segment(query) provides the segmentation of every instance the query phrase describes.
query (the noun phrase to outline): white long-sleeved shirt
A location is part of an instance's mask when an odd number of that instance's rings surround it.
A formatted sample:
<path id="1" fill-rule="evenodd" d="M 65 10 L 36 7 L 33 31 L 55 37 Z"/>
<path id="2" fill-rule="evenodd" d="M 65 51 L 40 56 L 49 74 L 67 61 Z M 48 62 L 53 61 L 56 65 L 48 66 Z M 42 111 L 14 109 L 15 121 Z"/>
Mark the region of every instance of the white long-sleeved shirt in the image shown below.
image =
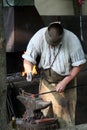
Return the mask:
<path id="1" fill-rule="evenodd" d="M 68 75 L 73 65 L 74 68 L 74 66 L 78 66 L 85 63 L 86 62 L 85 55 L 82 48 L 81 44 L 79 40 L 75 34 L 68 30 L 64 29 L 64 33 L 63 38 L 59 45 L 56 46 L 52 48 L 47 42 L 45 36 L 45 32 L 47 28 L 47 27 L 44 28 L 40 29 L 31 39 L 29 42 L 28 47 L 27 45 L 27 49 L 25 53 L 25 54 L 22 55 L 23 58 L 33 63 L 34 64 L 36 64 L 36 58 L 39 54 L 41 56 L 39 64 L 39 68 L 41 68 L 46 69 L 51 67 L 54 71 L 61 75 Z M 57 55 L 57 56 L 52 66 L 51 65 L 56 55 Z"/>

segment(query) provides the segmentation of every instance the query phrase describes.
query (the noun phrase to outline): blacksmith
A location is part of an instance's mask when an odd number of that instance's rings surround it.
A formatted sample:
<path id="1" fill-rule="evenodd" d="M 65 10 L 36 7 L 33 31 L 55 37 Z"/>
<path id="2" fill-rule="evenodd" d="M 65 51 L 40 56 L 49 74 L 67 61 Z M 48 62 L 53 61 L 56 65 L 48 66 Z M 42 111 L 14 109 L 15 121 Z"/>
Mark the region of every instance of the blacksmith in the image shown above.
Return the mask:
<path id="1" fill-rule="evenodd" d="M 40 86 L 39 87 L 39 91 L 40 93 L 45 92 L 52 90 L 56 90 L 56 93 L 50 93 L 45 95 L 45 94 L 41 96 L 45 101 L 51 101 L 52 103 L 52 107 L 50 107 L 43 111 L 43 112 L 45 116 L 58 118 L 59 123 L 61 128 L 66 126 L 70 126 L 75 124 L 75 110 L 77 98 L 76 87 L 76 77 L 77 75 L 81 70 L 86 61 L 85 57 L 80 41 L 74 33 L 62 27 L 61 23 L 57 22 L 51 22 L 48 27 L 45 27 L 39 30 L 30 40 L 25 53 L 22 57 L 24 58 L 24 67 L 27 74 L 32 74 L 32 70 L 34 65 L 36 64 L 36 60 L 37 56 L 40 56 L 40 61 L 38 67 L 42 69 Z M 28 77 L 27 80 L 29 80 Z"/>

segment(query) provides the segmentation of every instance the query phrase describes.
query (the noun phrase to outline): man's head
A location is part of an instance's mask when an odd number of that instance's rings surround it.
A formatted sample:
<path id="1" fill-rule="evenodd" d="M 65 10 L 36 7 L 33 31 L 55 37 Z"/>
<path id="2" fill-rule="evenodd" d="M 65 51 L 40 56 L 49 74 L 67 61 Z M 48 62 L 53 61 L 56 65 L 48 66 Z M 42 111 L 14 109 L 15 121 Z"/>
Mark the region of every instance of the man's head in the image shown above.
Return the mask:
<path id="1" fill-rule="evenodd" d="M 62 25 L 58 22 L 53 22 L 51 23 L 50 23 L 46 31 L 45 35 L 47 43 L 52 46 L 57 46 L 60 42 L 62 40 L 63 34 L 63 29 Z"/>

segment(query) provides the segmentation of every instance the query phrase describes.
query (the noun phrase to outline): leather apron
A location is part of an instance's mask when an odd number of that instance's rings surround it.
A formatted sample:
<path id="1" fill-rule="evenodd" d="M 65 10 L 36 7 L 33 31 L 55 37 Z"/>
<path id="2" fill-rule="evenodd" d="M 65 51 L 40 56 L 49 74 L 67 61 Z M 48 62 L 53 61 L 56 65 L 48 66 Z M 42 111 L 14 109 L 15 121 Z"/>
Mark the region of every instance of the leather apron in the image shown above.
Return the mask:
<path id="1" fill-rule="evenodd" d="M 53 117 L 57 118 L 59 123 L 60 127 L 61 128 L 69 126 L 75 125 L 75 111 L 77 98 L 76 87 L 73 87 L 74 83 L 75 82 L 72 82 L 65 88 L 69 87 L 69 89 L 67 89 L 63 92 L 61 93 L 57 93 L 59 92 L 45 94 L 40 96 L 43 100 L 47 101 L 51 101 L 52 102 L 52 106 L 50 106 L 47 108 L 43 110 L 44 117 L 45 116 L 49 117 Z M 40 82 L 39 93 L 42 93 L 54 90 L 56 85 L 57 85 L 57 83 L 61 81 L 64 77 L 61 76 L 57 74 L 51 70 L 49 71 L 50 70 L 45 70 L 45 74 L 42 74 L 42 78 Z M 49 72 L 51 71 L 51 75 L 48 74 L 50 74 Z M 56 82 L 53 82 L 54 81 Z"/>

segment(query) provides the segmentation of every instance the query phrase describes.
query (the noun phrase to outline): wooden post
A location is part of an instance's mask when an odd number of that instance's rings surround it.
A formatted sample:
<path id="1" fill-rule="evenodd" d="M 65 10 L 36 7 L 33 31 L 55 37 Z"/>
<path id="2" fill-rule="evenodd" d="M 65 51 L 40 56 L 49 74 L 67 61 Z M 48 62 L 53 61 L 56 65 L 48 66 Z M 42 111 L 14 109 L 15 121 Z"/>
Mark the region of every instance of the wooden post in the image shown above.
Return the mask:
<path id="1" fill-rule="evenodd" d="M 3 27 L 3 22 L 2 7 L 2 0 L 0 3 L 0 130 L 7 130 L 7 125 L 6 110 L 6 88 L 7 90 L 6 83 L 6 62 L 5 47 L 5 43 L 2 42 L 4 41 L 3 38 L 4 40 L 3 33 L 4 35 L 3 30 L 4 30 Z"/>

